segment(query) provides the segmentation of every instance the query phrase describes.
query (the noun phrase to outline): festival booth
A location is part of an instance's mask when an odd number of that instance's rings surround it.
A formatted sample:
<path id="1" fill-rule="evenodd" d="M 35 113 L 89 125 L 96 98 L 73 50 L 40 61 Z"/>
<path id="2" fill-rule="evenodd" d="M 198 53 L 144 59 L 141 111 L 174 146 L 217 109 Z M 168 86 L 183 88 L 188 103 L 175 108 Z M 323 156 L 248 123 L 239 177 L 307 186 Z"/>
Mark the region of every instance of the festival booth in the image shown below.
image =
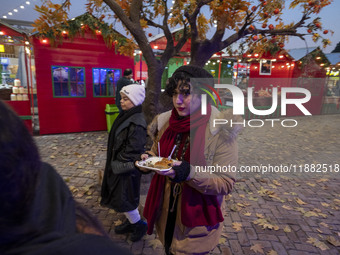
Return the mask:
<path id="1" fill-rule="evenodd" d="M 326 57 L 318 47 L 312 49 L 295 49 L 287 51 L 282 50 L 273 55 L 267 52 L 260 57 L 257 53 L 245 55 L 250 63 L 249 79 L 248 86 L 253 88 L 253 101 L 256 108 L 265 110 L 270 108 L 272 104 L 272 92 L 275 87 L 278 89 L 278 106 L 276 111 L 270 116 L 244 116 L 250 118 L 279 117 L 281 111 L 280 107 L 281 101 L 281 89 L 284 87 L 292 87 L 305 88 L 311 92 L 311 99 L 302 105 L 313 115 L 321 114 L 326 77 L 325 65 L 329 65 Z M 289 104 L 287 107 L 287 112 L 286 116 L 296 116 L 305 115 L 295 105 Z M 291 99 L 304 98 L 306 95 L 299 93 L 288 93 L 287 98 Z"/>
<path id="2" fill-rule="evenodd" d="M 51 46 L 49 40 L 43 38 L 38 34 L 32 35 L 31 39 L 34 47 L 36 66 L 37 95 L 39 114 L 40 134 L 80 132 L 105 130 L 107 129 L 105 112 L 106 104 L 115 104 L 115 96 L 116 84 L 125 69 L 130 68 L 134 71 L 134 62 L 133 58 L 121 55 L 115 50 L 114 43 L 111 43 L 112 47 L 108 47 L 103 38 L 100 30 L 95 34 L 87 28 L 87 24 L 84 22 L 81 33 L 71 40 L 68 36 L 68 31 L 63 31 L 63 43 L 56 46 Z M 100 22 L 86 17 L 86 21 Z"/>
<path id="3" fill-rule="evenodd" d="M 9 105 L 19 116 L 24 122 L 26 126 L 31 133 L 33 132 L 33 126 L 32 122 L 33 114 L 33 78 L 31 66 L 32 66 L 31 54 L 31 50 L 26 33 L 0 20 L 0 54 L 1 58 L 0 71 L 1 74 L 0 79 L 0 99 Z"/>

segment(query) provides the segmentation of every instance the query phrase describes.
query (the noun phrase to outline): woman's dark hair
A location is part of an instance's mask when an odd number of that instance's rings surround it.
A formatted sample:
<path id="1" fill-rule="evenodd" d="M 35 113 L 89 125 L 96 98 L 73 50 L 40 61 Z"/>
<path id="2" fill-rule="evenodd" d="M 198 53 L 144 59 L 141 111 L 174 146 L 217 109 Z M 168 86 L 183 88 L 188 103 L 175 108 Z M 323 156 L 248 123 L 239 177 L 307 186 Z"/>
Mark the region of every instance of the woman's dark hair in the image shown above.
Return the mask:
<path id="1" fill-rule="evenodd" d="M 40 170 L 40 159 L 38 151 L 32 137 L 22 121 L 13 111 L 0 100 L 0 202 L 0 229 L 11 226 L 19 225 L 23 222 L 31 204 L 34 196 L 37 177 Z"/>
<path id="2" fill-rule="evenodd" d="M 206 88 L 206 85 L 213 87 L 214 83 L 213 76 L 206 70 L 200 67 L 191 65 L 185 65 L 187 66 L 182 66 L 177 69 L 169 79 L 165 89 L 165 91 L 169 96 L 173 96 L 173 95 L 178 85 L 180 90 L 184 89 L 184 91 L 188 87 L 194 91 L 194 93 L 200 93 L 199 87 Z"/>

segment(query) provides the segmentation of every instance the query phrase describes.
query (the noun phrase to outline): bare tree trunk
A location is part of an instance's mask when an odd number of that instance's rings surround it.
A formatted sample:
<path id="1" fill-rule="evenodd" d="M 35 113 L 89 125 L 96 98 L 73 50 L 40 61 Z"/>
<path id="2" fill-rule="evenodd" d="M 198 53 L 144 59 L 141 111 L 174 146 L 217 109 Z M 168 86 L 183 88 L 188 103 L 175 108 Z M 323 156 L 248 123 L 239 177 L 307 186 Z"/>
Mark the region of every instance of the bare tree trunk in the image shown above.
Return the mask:
<path id="1" fill-rule="evenodd" d="M 200 42 L 192 42 L 191 47 L 191 59 L 190 63 L 191 65 L 195 65 L 200 67 L 204 67 L 205 63 L 211 58 L 213 54 L 219 51 L 218 45 L 214 45 L 214 44 L 207 40 L 204 41 L 199 43 Z"/>

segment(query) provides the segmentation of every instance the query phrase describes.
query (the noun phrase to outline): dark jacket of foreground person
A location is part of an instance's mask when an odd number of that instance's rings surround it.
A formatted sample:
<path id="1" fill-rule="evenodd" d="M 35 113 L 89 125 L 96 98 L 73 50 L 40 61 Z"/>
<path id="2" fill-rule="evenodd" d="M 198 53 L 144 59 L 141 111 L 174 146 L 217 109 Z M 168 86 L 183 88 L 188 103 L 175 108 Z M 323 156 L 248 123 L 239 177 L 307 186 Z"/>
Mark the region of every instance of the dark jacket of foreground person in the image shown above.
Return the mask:
<path id="1" fill-rule="evenodd" d="M 0 224 L 0 254 L 12 255 L 16 254 L 25 255 L 67 254 L 74 255 L 99 254 L 129 254 L 112 243 L 100 224 L 90 213 L 75 202 L 66 184 L 52 166 L 41 162 L 37 148 L 31 136 L 20 119 L 0 101 Z"/>

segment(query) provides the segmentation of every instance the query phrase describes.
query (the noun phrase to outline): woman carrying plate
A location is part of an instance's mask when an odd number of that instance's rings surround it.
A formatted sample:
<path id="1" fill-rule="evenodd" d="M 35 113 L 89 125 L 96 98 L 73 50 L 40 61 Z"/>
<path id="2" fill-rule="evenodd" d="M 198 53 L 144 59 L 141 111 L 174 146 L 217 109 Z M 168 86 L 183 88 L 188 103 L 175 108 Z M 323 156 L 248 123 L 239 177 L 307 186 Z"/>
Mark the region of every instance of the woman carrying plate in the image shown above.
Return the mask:
<path id="1" fill-rule="evenodd" d="M 153 232 L 154 225 L 167 254 L 203 254 L 208 253 L 214 249 L 219 241 L 223 226 L 224 196 L 230 193 L 235 182 L 234 173 L 230 172 L 215 173 L 211 174 L 203 171 L 208 166 L 237 166 L 238 154 L 236 136 L 241 127 L 234 125 L 232 129 L 229 125 L 218 125 L 214 128 L 213 119 L 233 119 L 232 115 L 228 112 L 221 113 L 214 107 L 207 103 L 207 115 L 201 115 L 201 96 L 199 92 L 213 87 L 213 77 L 205 69 L 194 66 L 182 66 L 176 70 L 170 79 L 166 89 L 167 94 L 172 97 L 174 106 L 173 110 L 161 114 L 156 117 L 149 127 L 149 135 L 153 137 L 154 142 L 149 155 L 143 154 L 141 158 L 145 159 L 150 155 L 159 155 L 167 158 L 176 144 L 172 158 L 177 160 L 169 171 L 155 171 L 148 194 L 144 211 L 144 215 L 148 222 L 148 235 Z M 147 170 L 141 168 L 142 172 Z"/>

